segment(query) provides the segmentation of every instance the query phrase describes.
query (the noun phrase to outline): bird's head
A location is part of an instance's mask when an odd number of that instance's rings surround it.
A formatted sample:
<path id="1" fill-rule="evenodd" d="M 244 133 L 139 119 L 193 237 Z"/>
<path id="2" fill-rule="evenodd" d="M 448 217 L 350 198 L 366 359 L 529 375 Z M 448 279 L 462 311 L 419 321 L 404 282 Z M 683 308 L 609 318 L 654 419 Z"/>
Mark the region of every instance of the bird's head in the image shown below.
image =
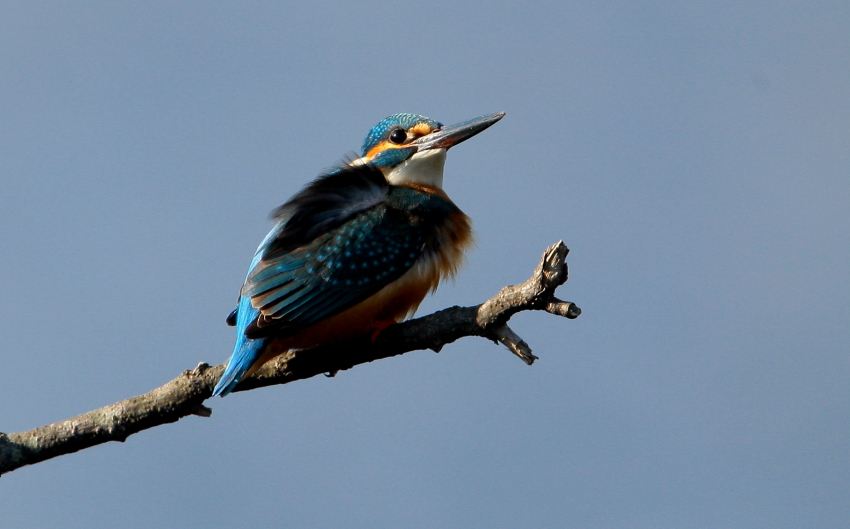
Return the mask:
<path id="1" fill-rule="evenodd" d="M 351 162 L 352 165 L 369 164 L 381 169 L 390 184 L 397 185 L 412 183 L 441 188 L 446 152 L 449 148 L 475 135 L 500 120 L 506 113 L 502 112 L 483 116 L 447 127 L 438 122 L 424 116 L 406 113 L 394 114 L 384 119 L 371 129 L 365 138 L 360 158 Z"/>

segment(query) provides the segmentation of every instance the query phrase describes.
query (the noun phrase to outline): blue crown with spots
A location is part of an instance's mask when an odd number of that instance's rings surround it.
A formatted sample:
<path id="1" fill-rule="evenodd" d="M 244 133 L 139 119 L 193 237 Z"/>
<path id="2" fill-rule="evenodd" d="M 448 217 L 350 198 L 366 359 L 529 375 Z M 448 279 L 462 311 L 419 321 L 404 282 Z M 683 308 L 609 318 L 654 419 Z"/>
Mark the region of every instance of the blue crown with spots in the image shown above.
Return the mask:
<path id="1" fill-rule="evenodd" d="M 434 129 L 440 128 L 444 125 L 436 121 L 421 115 L 409 113 L 398 113 L 390 116 L 382 120 L 370 130 L 365 139 L 361 151 L 361 156 L 365 156 L 369 151 L 373 147 L 383 140 L 386 140 L 390 132 L 397 127 L 407 130 L 419 123 L 426 123 Z"/>

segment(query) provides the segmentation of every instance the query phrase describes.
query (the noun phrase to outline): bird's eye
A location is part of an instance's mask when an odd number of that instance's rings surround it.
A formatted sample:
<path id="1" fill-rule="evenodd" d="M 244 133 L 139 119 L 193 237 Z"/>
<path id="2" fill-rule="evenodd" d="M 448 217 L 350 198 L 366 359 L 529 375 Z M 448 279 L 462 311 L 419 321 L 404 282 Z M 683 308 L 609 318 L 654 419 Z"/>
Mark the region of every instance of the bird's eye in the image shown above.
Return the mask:
<path id="1" fill-rule="evenodd" d="M 403 144 L 407 138 L 407 135 L 405 131 L 401 129 L 396 129 L 390 133 L 389 139 L 392 143 L 399 144 Z"/>

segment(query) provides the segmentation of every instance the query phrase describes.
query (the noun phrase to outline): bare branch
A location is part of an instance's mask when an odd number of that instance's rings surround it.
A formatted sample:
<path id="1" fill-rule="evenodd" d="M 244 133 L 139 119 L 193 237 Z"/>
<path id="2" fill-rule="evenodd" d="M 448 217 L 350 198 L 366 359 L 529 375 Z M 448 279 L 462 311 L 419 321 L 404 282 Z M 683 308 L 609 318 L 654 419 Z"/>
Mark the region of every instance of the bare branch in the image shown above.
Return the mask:
<path id="1" fill-rule="evenodd" d="M 567 280 L 567 248 L 562 241 L 547 249 L 530 279 L 521 285 L 505 287 L 495 296 L 481 305 L 470 307 L 453 307 L 390 327 L 383 331 L 374 344 L 364 340 L 285 353 L 263 367 L 253 376 L 238 385 L 235 392 L 291 382 L 325 373 L 332 374 L 362 364 L 416 350 L 427 349 L 438 351 L 445 345 L 465 336 L 480 336 L 502 343 L 530 366 L 537 358 L 526 343 L 506 325 L 512 314 L 526 310 L 540 310 L 572 319 L 582 312 L 575 304 L 554 298 L 554 290 Z M 185 371 L 172 381 L 147 393 L 62 421 L 18 433 L 0 434 L 0 475 L 22 467 L 110 441 L 123 441 L 132 434 L 191 415 L 209 417 L 213 411 L 202 403 L 209 398 L 225 367 L 201 363 L 195 369 Z"/>
<path id="2" fill-rule="evenodd" d="M 502 325 L 493 329 L 493 332 L 499 342 L 503 344 L 528 365 L 532 365 L 534 361 L 538 359 L 532 352 L 528 344 L 506 325 Z"/>

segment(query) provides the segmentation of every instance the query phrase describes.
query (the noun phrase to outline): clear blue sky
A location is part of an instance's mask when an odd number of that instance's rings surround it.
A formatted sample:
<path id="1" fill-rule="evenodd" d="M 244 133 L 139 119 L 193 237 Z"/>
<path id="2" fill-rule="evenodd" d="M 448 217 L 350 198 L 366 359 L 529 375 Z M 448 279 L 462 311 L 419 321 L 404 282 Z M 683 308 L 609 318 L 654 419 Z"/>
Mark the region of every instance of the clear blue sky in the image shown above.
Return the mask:
<path id="1" fill-rule="evenodd" d="M 445 285 L 419 312 L 483 301 L 503 286 L 526 279 L 546 246 L 564 238 L 570 249 L 570 280 L 558 293 L 585 310 L 575 322 L 541 314 L 521 314 L 512 324 L 542 359 L 528 368 L 501 346 L 468 338 L 435 353 L 417 352 L 342 373 L 211 401 L 212 419 L 193 417 L 110 444 L 15 471 L 0 480 L 0 517 L 4 528 L 38 527 L 653 528 L 727 528 L 844 527 L 850 517 L 850 241 L 850 4 L 843 2 L 452 2 L 360 4 L 232 2 L 57 3 L 7 2 L 0 8 L 0 349 L 0 432 L 20 431 L 59 420 L 153 389 L 201 361 L 223 363 L 232 348 L 233 330 L 225 325 L 255 246 L 269 228 L 267 214 L 318 173 L 359 147 L 368 128 L 391 112 L 417 112 L 446 123 L 504 110 L 505 120 L 449 153 L 445 189 L 475 223 L 478 243 L 456 283 Z"/>

